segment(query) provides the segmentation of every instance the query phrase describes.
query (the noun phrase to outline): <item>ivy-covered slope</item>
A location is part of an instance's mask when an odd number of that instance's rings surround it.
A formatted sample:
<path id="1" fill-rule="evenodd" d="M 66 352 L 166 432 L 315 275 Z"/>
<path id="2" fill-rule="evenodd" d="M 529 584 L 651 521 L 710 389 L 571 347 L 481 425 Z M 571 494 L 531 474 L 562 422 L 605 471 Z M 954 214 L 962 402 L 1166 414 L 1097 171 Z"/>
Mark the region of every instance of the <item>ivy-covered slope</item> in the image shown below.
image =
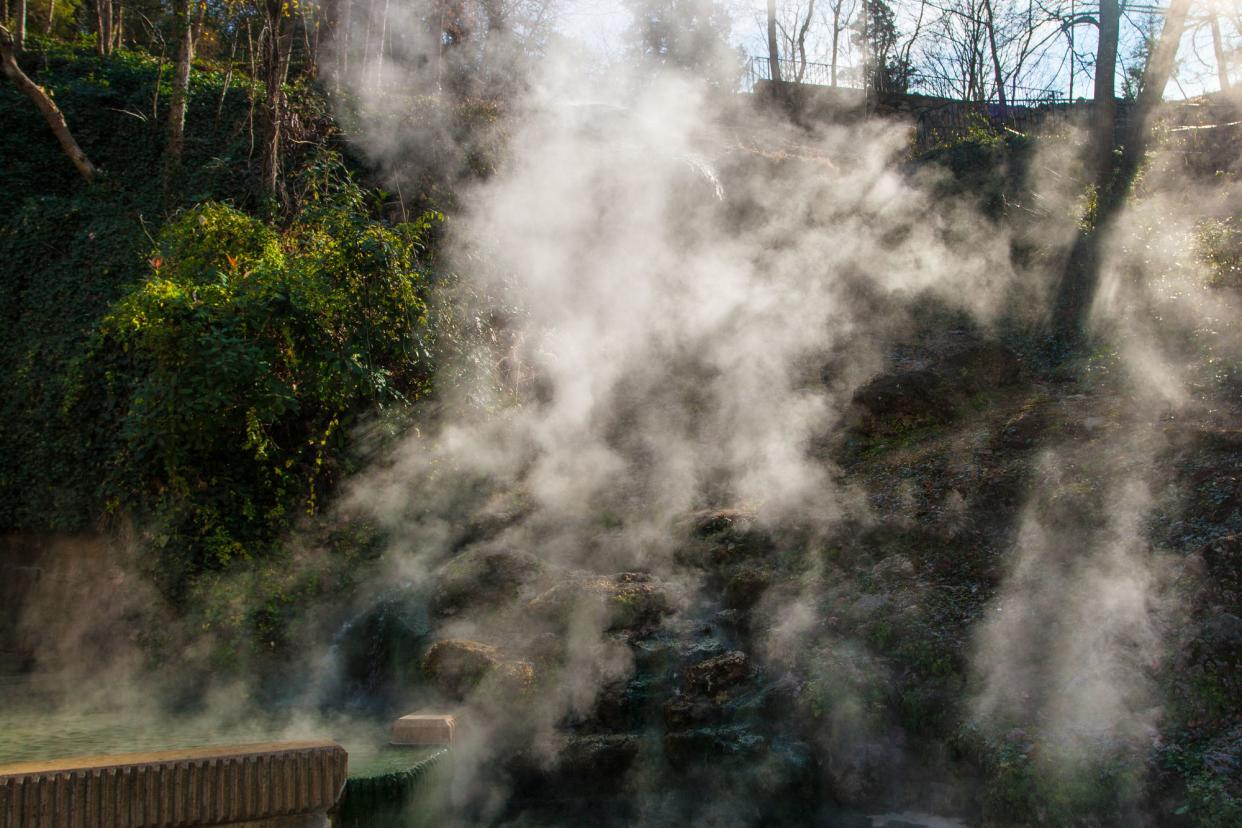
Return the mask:
<path id="1" fill-rule="evenodd" d="M 317 130 L 313 150 L 291 149 L 285 160 L 292 205 L 278 207 L 255 196 L 249 80 L 200 67 L 193 73 L 183 174 L 168 200 L 161 172 L 170 67 L 149 55 L 121 52 L 102 59 L 87 48 L 36 41 L 23 60 L 25 70 L 53 94 L 83 148 L 104 173 L 95 185 L 83 185 L 31 103 L 12 86 L 0 83 L 0 278 L 0 371 L 5 380 L 0 409 L 0 531 L 77 531 L 109 522 L 132 521 L 150 532 L 157 576 L 171 595 L 182 591 L 198 574 L 269 553 L 300 514 L 314 513 L 343 469 L 352 423 L 367 410 L 420 395 L 430 382 L 425 244 L 434 214 L 395 226 L 375 217 L 370 200 L 333 147 L 334 126 L 312 90 L 291 90 L 299 128 Z"/>

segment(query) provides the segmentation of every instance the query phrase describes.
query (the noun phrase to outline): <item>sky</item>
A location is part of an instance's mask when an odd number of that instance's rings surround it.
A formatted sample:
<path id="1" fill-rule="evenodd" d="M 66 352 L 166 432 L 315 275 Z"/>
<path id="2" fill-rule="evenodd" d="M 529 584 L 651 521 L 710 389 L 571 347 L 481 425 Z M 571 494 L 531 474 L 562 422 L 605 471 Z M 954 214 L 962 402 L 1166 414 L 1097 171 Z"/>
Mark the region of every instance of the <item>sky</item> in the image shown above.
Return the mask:
<path id="1" fill-rule="evenodd" d="M 629 14 L 620 0 L 563 0 L 559 18 L 559 30 L 566 36 L 601 54 L 605 59 L 619 56 L 624 48 L 624 35 L 629 22 Z M 1185 98 L 1217 90 L 1219 85 L 1210 32 L 1202 18 L 1197 26 L 1193 22 L 1183 45 L 1178 73 L 1165 92 L 1169 99 Z M 1062 97 L 1070 93 L 1070 61 L 1067 41 L 1056 29 L 1055 23 L 1046 28 L 1048 39 L 1037 59 L 1030 64 L 1020 83 L 1034 88 L 1056 90 Z M 723 0 L 733 17 L 732 42 L 748 55 L 766 55 L 765 24 L 766 0 Z M 1140 27 L 1150 16 L 1143 11 L 1150 7 L 1131 2 L 1123 15 L 1117 86 L 1120 91 L 1126 67 L 1139 61 L 1137 53 L 1141 36 Z M 1092 93 L 1092 59 L 1095 49 L 1094 26 L 1076 26 L 1073 97 L 1090 97 Z M 913 0 L 889 0 L 897 15 L 899 28 L 905 35 L 914 29 L 919 4 Z M 1222 19 L 1226 39 L 1237 43 L 1240 38 L 1226 14 Z M 1073 11 L 1093 15 L 1098 2 L 1076 2 Z M 799 6 L 798 0 L 778 0 L 778 6 L 786 8 Z M 830 6 L 827 0 L 820 0 L 817 16 Z M 822 42 L 811 47 L 812 53 L 826 51 Z M 815 29 L 823 32 L 824 26 L 818 20 Z M 916 68 L 927 68 L 916 59 Z M 943 6 L 953 0 L 937 0 Z M 932 21 L 941 15 L 933 10 Z M 849 56 L 843 62 L 855 60 Z"/>

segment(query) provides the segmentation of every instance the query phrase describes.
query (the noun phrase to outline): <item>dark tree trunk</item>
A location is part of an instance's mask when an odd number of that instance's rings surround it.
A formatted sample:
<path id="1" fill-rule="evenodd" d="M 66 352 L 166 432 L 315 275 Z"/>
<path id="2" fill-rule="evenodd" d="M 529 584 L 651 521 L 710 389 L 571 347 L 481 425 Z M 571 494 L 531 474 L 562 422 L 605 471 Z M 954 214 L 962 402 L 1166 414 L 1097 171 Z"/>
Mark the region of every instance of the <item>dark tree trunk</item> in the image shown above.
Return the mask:
<path id="1" fill-rule="evenodd" d="M 833 10 L 832 36 L 831 43 L 830 84 L 833 87 L 837 87 L 839 54 L 839 45 L 840 35 L 842 28 L 840 21 L 842 0 L 838 0 Z"/>
<path id="2" fill-rule="evenodd" d="M 97 40 L 97 50 L 100 55 L 106 55 L 111 52 L 112 40 L 112 25 L 113 19 L 112 0 L 95 0 Z"/>
<path id="3" fill-rule="evenodd" d="M 4 26 L 0 24 L 0 63 L 6 76 L 22 91 L 26 94 L 40 111 L 66 154 L 86 181 L 91 184 L 97 172 L 95 167 L 73 137 L 61 112 L 49 95 L 23 72 L 16 61 L 16 49 L 11 35 Z"/>
<path id="4" fill-rule="evenodd" d="M 1099 21 L 1099 38 L 1096 61 L 1092 152 L 1090 169 L 1095 176 L 1108 173 L 1116 140 L 1117 104 L 1115 90 L 1115 80 L 1120 18 L 1119 0 L 1100 0 Z"/>
<path id="5" fill-rule="evenodd" d="M 1057 344 L 1064 350 L 1072 350 L 1081 340 L 1085 332 L 1087 319 L 1098 288 L 1101 250 L 1118 217 L 1146 155 L 1151 119 L 1161 101 L 1174 66 L 1177 52 L 1185 30 L 1186 18 L 1192 0 L 1172 0 L 1162 30 L 1145 68 L 1141 92 L 1127 120 L 1120 152 L 1110 152 L 1107 161 L 1096 172 L 1097 199 L 1094 226 L 1079 233 L 1068 257 L 1054 303 L 1052 325 Z"/>
<path id="6" fill-rule="evenodd" d="M 283 86 L 287 76 L 292 48 L 292 30 L 282 0 L 264 0 L 264 8 L 267 37 L 263 39 L 263 79 L 266 86 L 261 118 L 262 123 L 261 184 L 264 191 L 273 196 L 279 196 L 280 172 L 281 127 L 285 112 L 285 99 Z"/>
<path id="7" fill-rule="evenodd" d="M 986 26 L 994 74 L 994 80 L 997 90 L 1001 118 L 1005 118 L 1006 110 L 1006 101 L 1003 74 L 996 42 L 994 17 L 992 0 L 985 0 Z M 1105 3 L 1116 0 L 1101 0 Z"/>
<path id="8" fill-rule="evenodd" d="M 175 180 L 180 170 L 184 147 L 184 131 L 189 85 L 195 45 L 195 27 L 192 18 L 192 0 L 174 0 L 174 10 L 178 48 L 171 93 L 165 164 L 165 199 L 170 198 Z"/>
<path id="9" fill-rule="evenodd" d="M 775 84 L 779 84 L 782 80 L 779 60 L 780 56 L 778 44 L 775 0 L 768 0 L 767 7 L 767 32 L 770 69 L 770 80 Z"/>
<path id="10" fill-rule="evenodd" d="M 1209 18 L 1214 51 L 1217 65 L 1218 80 L 1222 91 L 1228 91 L 1231 85 L 1229 80 L 1227 60 L 1223 45 L 1221 30 L 1219 22 L 1219 16 L 1214 10 Z"/>

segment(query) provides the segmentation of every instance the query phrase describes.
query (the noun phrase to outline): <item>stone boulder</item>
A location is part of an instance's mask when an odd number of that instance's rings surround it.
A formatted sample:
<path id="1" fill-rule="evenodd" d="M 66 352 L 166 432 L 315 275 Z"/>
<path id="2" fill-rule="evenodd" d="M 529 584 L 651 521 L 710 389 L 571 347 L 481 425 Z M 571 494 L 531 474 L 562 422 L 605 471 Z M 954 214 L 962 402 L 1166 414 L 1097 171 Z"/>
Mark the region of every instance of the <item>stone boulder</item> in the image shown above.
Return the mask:
<path id="1" fill-rule="evenodd" d="M 731 651 L 700 662 L 687 668 L 685 675 L 687 686 L 692 692 L 706 696 L 712 696 L 743 682 L 751 675 L 751 666 L 747 655 L 740 651 Z"/>
<path id="2" fill-rule="evenodd" d="M 613 576 L 590 576 L 574 578 L 557 584 L 532 600 L 528 606 L 531 612 L 549 619 L 567 621 L 574 612 L 582 611 L 602 613 L 606 630 L 644 631 L 657 625 L 662 617 L 673 610 L 664 589 L 650 575 L 643 573 L 621 573 Z"/>
<path id="3" fill-rule="evenodd" d="M 752 761 L 767 753 L 769 746 L 767 739 L 743 726 L 724 726 L 720 727 L 706 727 L 667 733 L 664 737 L 663 746 L 666 759 L 674 768 L 683 768 L 697 764 L 714 763 L 724 759 L 740 759 Z"/>
<path id="4" fill-rule="evenodd" d="M 834 797 L 844 805 L 856 807 L 874 803 L 883 799 L 888 784 L 900 774 L 901 757 L 898 748 L 893 745 L 879 741 L 853 740 L 848 744 L 837 745 L 827 752 L 824 768 Z"/>
<path id="5" fill-rule="evenodd" d="M 528 553 L 502 549 L 475 548 L 465 551 L 442 566 L 436 574 L 436 586 L 431 603 L 431 611 L 438 616 L 450 616 L 468 608 L 503 605 L 517 598 L 523 586 L 535 578 L 540 572 L 540 561 Z"/>
<path id="6" fill-rule="evenodd" d="M 937 370 L 951 386 L 968 395 L 1017 383 L 1020 378 L 1020 366 L 1016 356 L 1008 347 L 996 342 L 983 341 L 974 343 L 951 354 L 937 366 Z"/>
<path id="7" fill-rule="evenodd" d="M 639 752 L 639 737 L 632 734 L 597 734 L 571 737 L 558 757 L 557 764 L 560 774 L 585 783 L 602 785 L 610 787 L 633 763 Z"/>
<path id="8" fill-rule="evenodd" d="M 735 572 L 725 583 L 722 596 L 723 605 L 728 609 L 747 611 L 756 605 L 770 585 L 772 580 L 771 575 L 766 571 L 753 567 L 745 567 Z"/>
<path id="9" fill-rule="evenodd" d="M 916 574 L 915 566 L 907 556 L 900 554 L 895 554 L 882 559 L 871 568 L 871 574 L 874 579 L 884 582 L 895 581 L 911 578 Z"/>
<path id="10" fill-rule="evenodd" d="M 724 708 L 712 700 L 697 696 L 680 695 L 669 699 L 663 704 L 662 709 L 666 729 L 670 732 L 684 730 L 720 722 L 724 717 Z"/>
<path id="11" fill-rule="evenodd" d="M 623 786 L 629 770 L 638 756 L 641 745 L 640 737 L 633 734 L 586 734 L 568 736 L 557 754 L 551 758 L 524 749 L 508 757 L 504 765 L 511 782 L 520 796 L 563 798 L 581 796 L 597 796 L 603 792 L 613 793 Z"/>
<path id="12" fill-rule="evenodd" d="M 423 672 L 436 688 L 447 697 L 460 701 L 472 695 L 481 688 L 491 688 L 508 693 L 526 693 L 534 683 L 534 670 L 529 662 L 521 660 L 506 660 L 495 647 L 464 639 L 446 639 L 436 642 L 428 650 L 422 662 Z"/>
<path id="13" fill-rule="evenodd" d="M 711 568 L 768 555 L 775 550 L 775 544 L 769 532 L 760 526 L 754 512 L 744 509 L 726 508 L 701 511 L 689 515 L 687 521 L 690 543 L 678 553 L 678 557 L 683 563 Z"/>
<path id="14" fill-rule="evenodd" d="M 854 419 L 862 430 L 869 433 L 889 434 L 920 426 L 947 423 L 953 419 L 958 399 L 951 384 L 932 370 L 918 369 L 880 375 L 864 385 L 855 392 L 852 402 Z"/>
<path id="15" fill-rule="evenodd" d="M 877 376 L 856 391 L 852 401 L 852 415 L 856 426 L 866 433 L 891 434 L 915 427 L 947 424 L 956 418 L 959 406 L 973 394 L 1014 384 L 1020 380 L 1020 368 L 1016 355 L 1004 345 L 994 342 L 978 341 L 957 349 L 930 367 L 901 370 Z"/>
<path id="16" fill-rule="evenodd" d="M 1046 406 L 1041 405 L 1025 409 L 1008 420 L 1001 428 L 995 439 L 996 447 L 1004 451 L 1019 451 L 1033 448 L 1039 445 L 1050 425 L 1050 416 Z"/>
<path id="17" fill-rule="evenodd" d="M 749 510 L 733 508 L 706 510 L 691 515 L 691 525 L 693 534 L 699 537 L 712 537 L 730 533 L 745 535 L 755 529 L 756 515 Z"/>

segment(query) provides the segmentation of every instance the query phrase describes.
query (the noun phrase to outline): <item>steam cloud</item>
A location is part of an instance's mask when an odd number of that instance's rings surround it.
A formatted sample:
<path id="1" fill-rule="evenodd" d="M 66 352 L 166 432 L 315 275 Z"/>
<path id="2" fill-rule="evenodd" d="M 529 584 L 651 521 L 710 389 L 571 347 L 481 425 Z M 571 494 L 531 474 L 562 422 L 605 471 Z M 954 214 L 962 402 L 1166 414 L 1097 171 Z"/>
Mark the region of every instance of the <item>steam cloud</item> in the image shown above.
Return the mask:
<path id="1" fill-rule="evenodd" d="M 801 526 L 823 535 L 846 520 L 868 521 L 867 507 L 817 447 L 847 422 L 850 394 L 884 364 L 884 348 L 905 323 L 909 299 L 931 296 L 987 325 L 1022 306 L 1047 307 L 1048 263 L 1016 275 L 1010 244 L 1064 245 L 1074 231 L 1080 188 L 1073 145 L 1046 150 L 1034 166 L 1041 218 L 1012 232 L 982 218 L 971 205 L 937 197 L 935 172 L 909 176 L 898 164 L 906 137 L 903 127 L 873 122 L 795 130 L 740 106 L 718 89 L 672 72 L 616 67 L 603 80 L 583 77 L 574 63 L 551 54 L 527 78 L 503 169 L 468 192 L 450 240 L 451 258 L 472 286 L 467 314 L 503 322 L 508 352 L 447 407 L 438 426 L 409 439 L 382 466 L 354 483 L 349 500 L 391 530 L 391 572 L 400 579 L 424 579 L 459 550 L 465 527 L 514 499 L 522 505 L 494 545 L 531 554 L 556 571 L 606 573 L 639 568 L 676 587 L 687 618 L 700 583 L 674 560 L 686 515 L 699 509 L 746 506 L 766 525 Z M 1168 201 L 1149 194 L 1117 232 L 1091 323 L 1118 344 L 1118 362 L 1131 387 L 1130 433 L 1092 458 L 1072 446 L 1047 448 L 1023 514 L 1010 567 L 973 646 L 976 716 L 995 730 L 1020 724 L 1074 750 L 1149 740 L 1159 716 L 1151 679 L 1182 616 L 1167 590 L 1169 562 L 1147 540 L 1157 481 L 1144 472 L 1163 446 L 1151 412 L 1186 411 L 1191 395 L 1181 380 L 1173 341 L 1207 305 L 1217 316 L 1228 313 L 1184 260 L 1190 226 L 1168 226 L 1136 254 L 1134 229 L 1168 212 Z M 565 665 L 523 726 L 483 714 L 475 759 L 482 768 L 506 745 L 529 742 L 554 757 L 560 724 L 588 712 L 601 688 L 633 668 L 599 616 L 577 615 L 564 635 Z M 812 589 L 824 589 L 814 541 L 806 550 L 811 590 L 765 609 L 772 623 L 762 647 L 775 668 L 824 635 Z M 440 634 L 468 636 L 520 651 L 531 643 L 506 611 L 449 621 Z M 858 724 L 844 704 L 817 738 L 832 754 L 862 750 Z M 379 161 L 417 150 L 400 131 L 361 137 Z M 493 808 L 504 794 L 482 785 Z M 1103 507 L 1085 514 L 1083 498 Z"/>
<path id="2" fill-rule="evenodd" d="M 506 44 L 507 70 L 487 79 L 511 90 L 509 133 L 501 168 L 486 181 L 468 184 L 452 220 L 446 260 L 463 277 L 454 312 L 496 334 L 454 368 L 462 383 L 441 388 L 438 413 L 348 486 L 341 509 L 370 516 L 392 540 L 376 591 L 391 583 L 433 583 L 463 549 L 501 550 L 535 559 L 552 582 L 641 570 L 667 588 L 671 630 L 698 623 L 699 576 L 677 561 L 687 514 L 739 506 L 763 525 L 802 531 L 805 588 L 760 606 L 770 622 L 760 650 L 774 670 L 793 669 L 807 657 L 831 660 L 819 593 L 831 594 L 818 541 L 843 526 L 873 521 L 864 496 L 831 464 L 824 446 L 849 423 L 852 393 L 885 366 L 887 345 L 907 328 L 914 299 L 931 297 L 987 326 L 1022 305 L 1046 306 L 1048 283 L 1036 267 L 1016 274 L 1010 255 L 1014 243 L 1062 243 L 1073 231 L 1074 176 L 1063 148 L 1037 159 L 1032 189 L 1045 195 L 1041 219 L 1013 231 L 938 193 L 938 173 L 903 169 L 906 128 L 876 121 L 803 129 L 757 113 L 723 88 L 670 71 L 626 64 L 595 75 L 553 48 L 531 68 Z M 1199 355 L 1189 333 L 1238 312 L 1228 301 L 1195 287 L 1203 281 L 1185 261 L 1190 224 L 1168 221 L 1173 178 L 1152 177 L 1148 197 L 1127 213 L 1111 249 L 1091 324 L 1112 337 L 1130 392 L 1125 435 L 1095 454 L 1055 443 L 1044 451 L 1028 495 L 1003 581 L 973 641 L 974 715 L 993 728 L 1030 727 L 1079 750 L 1114 739 L 1142 744 L 1159 720 L 1152 676 L 1183 617 L 1168 588 L 1172 563 L 1148 540 L 1150 519 L 1171 495 L 1150 471 L 1166 446 L 1157 416 L 1199 416 L 1212 405 L 1183 367 Z M 539 696 L 505 704 L 483 694 L 470 698 L 454 784 L 467 812 L 482 822 L 503 812 L 507 791 L 494 760 L 520 748 L 551 765 L 563 745 L 562 724 L 588 715 L 604 689 L 634 672 L 633 654 L 601 613 L 580 605 L 558 622 L 530 623 L 518 605 L 484 608 L 439 620 L 435 637 L 480 640 L 517 659 L 549 648 L 558 654 Z M 363 112 L 383 106 L 385 90 L 424 88 L 438 51 L 410 9 L 393 9 L 384 63 L 371 71 L 349 47 L 329 65 Z M 385 170 L 420 162 L 463 167 L 468 153 L 449 123 L 360 120 L 356 146 Z M 832 754 L 858 752 L 868 739 L 853 703 L 840 706 L 814 738 Z M 737 802 L 718 802 L 703 818 L 746 822 Z M 1221 336 L 1211 346 L 1235 354 L 1238 343 Z M 831 641 L 845 652 L 858 642 Z"/>

